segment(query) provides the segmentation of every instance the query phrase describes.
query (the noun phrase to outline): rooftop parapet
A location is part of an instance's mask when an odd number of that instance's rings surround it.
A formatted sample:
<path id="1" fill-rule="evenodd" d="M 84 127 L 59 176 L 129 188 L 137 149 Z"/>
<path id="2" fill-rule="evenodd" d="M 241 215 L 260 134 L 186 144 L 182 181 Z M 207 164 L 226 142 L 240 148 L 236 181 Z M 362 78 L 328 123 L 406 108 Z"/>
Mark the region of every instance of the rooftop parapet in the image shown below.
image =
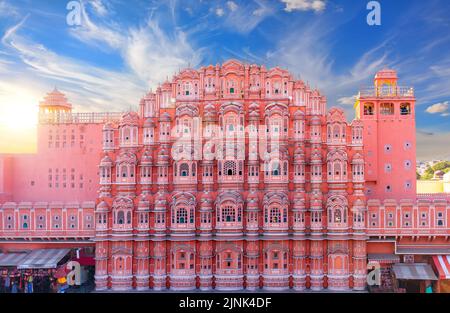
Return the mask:
<path id="1" fill-rule="evenodd" d="M 368 87 L 364 87 L 360 89 L 359 94 L 359 98 L 385 98 L 406 97 L 414 97 L 414 88 L 406 86 L 387 86 L 377 87 L 372 86 Z"/>
<path id="2" fill-rule="evenodd" d="M 124 112 L 102 112 L 80 113 L 76 113 L 64 112 L 60 111 L 58 112 L 41 112 L 39 116 L 39 124 L 66 124 L 89 123 L 98 123 L 119 122 Z"/>

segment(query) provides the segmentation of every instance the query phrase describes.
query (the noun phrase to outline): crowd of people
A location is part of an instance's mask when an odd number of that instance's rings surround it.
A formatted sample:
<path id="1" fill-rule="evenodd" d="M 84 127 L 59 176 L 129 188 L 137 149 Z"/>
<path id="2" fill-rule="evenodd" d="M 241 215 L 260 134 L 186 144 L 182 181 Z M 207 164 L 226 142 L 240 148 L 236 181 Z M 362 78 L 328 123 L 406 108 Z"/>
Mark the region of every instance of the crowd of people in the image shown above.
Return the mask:
<path id="1" fill-rule="evenodd" d="M 54 276 L 56 272 L 55 269 L 23 270 L 13 269 L 15 270 L 3 270 L 0 276 L 0 293 L 57 293 L 61 288 L 58 284 L 58 280 Z"/>

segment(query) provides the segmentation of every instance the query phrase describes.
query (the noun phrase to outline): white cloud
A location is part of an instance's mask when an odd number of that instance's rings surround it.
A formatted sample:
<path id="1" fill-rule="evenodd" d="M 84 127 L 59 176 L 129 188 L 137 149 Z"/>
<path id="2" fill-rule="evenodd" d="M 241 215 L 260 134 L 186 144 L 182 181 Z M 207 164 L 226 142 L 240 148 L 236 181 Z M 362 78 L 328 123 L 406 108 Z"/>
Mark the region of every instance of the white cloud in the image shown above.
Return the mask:
<path id="1" fill-rule="evenodd" d="M 215 11 L 216 15 L 220 17 L 222 17 L 224 14 L 225 13 L 223 8 L 217 8 Z"/>
<path id="2" fill-rule="evenodd" d="M 167 32 L 160 28 L 157 20 L 151 19 L 144 25 L 124 30 L 109 24 L 102 24 L 98 25 L 91 21 L 86 11 L 83 11 L 85 25 L 83 27 L 70 30 L 70 34 L 82 42 L 95 47 L 107 45 L 114 48 L 123 61 L 125 68 L 117 70 L 109 70 L 68 57 L 57 54 L 43 45 L 28 38 L 20 33 L 21 28 L 26 22 L 27 18 L 9 29 L 2 38 L 2 42 L 9 53 L 19 58 L 19 63 L 15 64 L 16 70 L 8 69 L 9 63 L 5 61 L 0 62 L 0 69 L 6 68 L 7 70 L 0 72 L 0 81 L 6 79 L 20 83 L 20 77 L 26 77 L 30 85 L 35 85 L 39 84 L 41 95 L 56 85 L 63 91 L 67 93 L 71 101 L 81 110 L 99 111 L 126 110 L 137 105 L 141 96 L 177 71 L 188 66 L 197 67 L 201 62 L 203 50 L 194 48 L 187 34 L 176 27 Z"/>
<path id="3" fill-rule="evenodd" d="M 281 0 L 281 2 L 285 3 L 286 6 L 284 10 L 288 12 L 297 11 L 295 10 L 304 11 L 309 11 L 320 12 L 325 10 L 326 6 L 326 1 L 324 0 Z"/>
<path id="4" fill-rule="evenodd" d="M 234 2 L 232 1 L 228 1 L 227 4 L 227 8 L 228 6 L 229 10 L 233 12 L 238 9 L 238 5 Z"/>
<path id="5" fill-rule="evenodd" d="M 350 105 L 354 105 L 357 96 L 355 94 L 354 96 L 344 97 L 339 98 L 338 101 L 339 104 L 348 106 Z"/>
<path id="6" fill-rule="evenodd" d="M 330 40 L 334 30 L 340 26 L 340 21 L 323 19 L 315 19 L 310 24 L 297 26 L 297 30 L 292 32 L 279 41 L 275 50 L 268 52 L 266 56 L 266 62 L 272 65 L 279 65 L 288 69 L 293 74 L 310 83 L 311 88 L 318 88 L 327 98 L 329 107 L 339 104 L 343 101 L 347 103 L 343 106 L 348 120 L 352 120 L 354 116 L 353 107 L 348 104 L 350 100 L 347 95 L 351 95 L 358 91 L 362 84 L 370 84 L 371 80 L 377 71 L 384 66 L 390 66 L 393 61 L 388 58 L 388 53 L 386 49 L 386 42 L 382 42 L 356 59 L 354 64 L 349 64 L 347 70 L 337 73 L 333 68 L 334 63 L 332 39 Z"/>
<path id="7" fill-rule="evenodd" d="M 99 25 L 94 23 L 89 16 L 84 6 L 82 6 L 82 18 L 81 25 L 75 28 L 71 28 L 70 33 L 72 36 L 85 43 L 89 44 L 94 45 L 98 48 L 103 49 L 107 49 L 106 44 L 111 48 L 116 49 L 123 47 L 124 38 L 121 33 L 119 27 L 114 25 Z"/>
<path id="8" fill-rule="evenodd" d="M 426 112 L 432 114 L 436 114 L 440 113 L 443 116 L 448 116 L 449 114 L 449 101 L 444 101 L 446 102 L 437 103 L 429 106 L 426 110 Z"/>
<path id="9" fill-rule="evenodd" d="M 195 67 L 200 64 L 202 57 L 203 49 L 194 49 L 190 44 L 186 34 L 179 30 L 170 35 L 164 32 L 159 26 L 157 22 L 150 20 L 144 27 L 130 30 L 129 36 L 124 54 L 124 59 L 137 76 L 151 86 L 155 86 L 158 83 L 165 80 L 167 76 L 171 76 L 178 70 L 188 66 L 189 62 L 191 67 Z"/>

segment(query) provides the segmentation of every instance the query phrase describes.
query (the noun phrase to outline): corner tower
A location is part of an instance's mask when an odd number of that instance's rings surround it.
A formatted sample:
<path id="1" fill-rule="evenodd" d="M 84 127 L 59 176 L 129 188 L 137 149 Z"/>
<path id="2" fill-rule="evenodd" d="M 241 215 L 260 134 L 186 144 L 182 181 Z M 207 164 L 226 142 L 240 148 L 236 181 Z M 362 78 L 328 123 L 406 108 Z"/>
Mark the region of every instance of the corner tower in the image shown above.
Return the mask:
<path id="1" fill-rule="evenodd" d="M 375 75 L 373 87 L 364 88 L 359 92 L 359 96 L 355 104 L 356 118 L 362 120 L 364 127 L 364 143 L 366 192 L 368 198 L 376 198 L 380 200 L 389 199 L 416 199 L 416 141 L 415 118 L 415 102 L 414 89 L 410 87 L 402 87 L 398 85 L 398 78 L 395 70 L 385 69 L 380 71 Z"/>

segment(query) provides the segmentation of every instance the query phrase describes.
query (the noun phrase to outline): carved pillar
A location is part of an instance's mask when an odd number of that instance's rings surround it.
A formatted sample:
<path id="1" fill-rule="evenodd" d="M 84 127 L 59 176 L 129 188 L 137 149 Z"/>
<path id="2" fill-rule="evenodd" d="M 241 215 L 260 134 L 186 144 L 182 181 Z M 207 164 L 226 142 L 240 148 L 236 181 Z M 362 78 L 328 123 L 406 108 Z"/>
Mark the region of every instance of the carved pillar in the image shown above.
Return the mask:
<path id="1" fill-rule="evenodd" d="M 309 277 L 310 275 L 311 290 L 318 291 L 323 289 L 323 280 L 324 276 L 323 265 L 323 253 L 324 255 L 323 246 L 323 240 L 311 240 L 310 243 L 310 272 Z"/>
<path id="2" fill-rule="evenodd" d="M 136 282 L 136 290 L 145 290 L 149 289 L 149 277 L 150 279 L 149 270 L 149 241 L 135 241 L 134 261 L 136 265 L 134 274 Z"/>
<path id="3" fill-rule="evenodd" d="M 365 290 L 367 282 L 367 261 L 366 240 L 354 240 L 353 243 L 353 290 Z"/>
<path id="4" fill-rule="evenodd" d="M 294 240 L 293 243 L 293 288 L 298 291 L 303 291 L 306 287 L 306 267 L 307 249 L 306 240 Z"/>
<path id="5" fill-rule="evenodd" d="M 198 242 L 199 250 L 198 260 L 197 265 L 197 270 L 199 278 L 199 286 L 200 290 L 205 291 L 212 289 L 212 279 L 213 277 L 212 272 L 213 248 L 213 242 L 209 240 L 207 241 L 202 241 Z"/>
<path id="6" fill-rule="evenodd" d="M 107 241 L 97 241 L 95 247 L 95 287 L 98 291 L 102 290 L 106 290 L 108 287 L 108 252 L 109 246 Z"/>
<path id="7" fill-rule="evenodd" d="M 153 290 L 161 290 L 166 289 L 166 281 L 167 277 L 166 266 L 167 262 L 166 255 L 166 241 L 154 241 L 153 264 L 154 271 L 153 276 Z"/>

